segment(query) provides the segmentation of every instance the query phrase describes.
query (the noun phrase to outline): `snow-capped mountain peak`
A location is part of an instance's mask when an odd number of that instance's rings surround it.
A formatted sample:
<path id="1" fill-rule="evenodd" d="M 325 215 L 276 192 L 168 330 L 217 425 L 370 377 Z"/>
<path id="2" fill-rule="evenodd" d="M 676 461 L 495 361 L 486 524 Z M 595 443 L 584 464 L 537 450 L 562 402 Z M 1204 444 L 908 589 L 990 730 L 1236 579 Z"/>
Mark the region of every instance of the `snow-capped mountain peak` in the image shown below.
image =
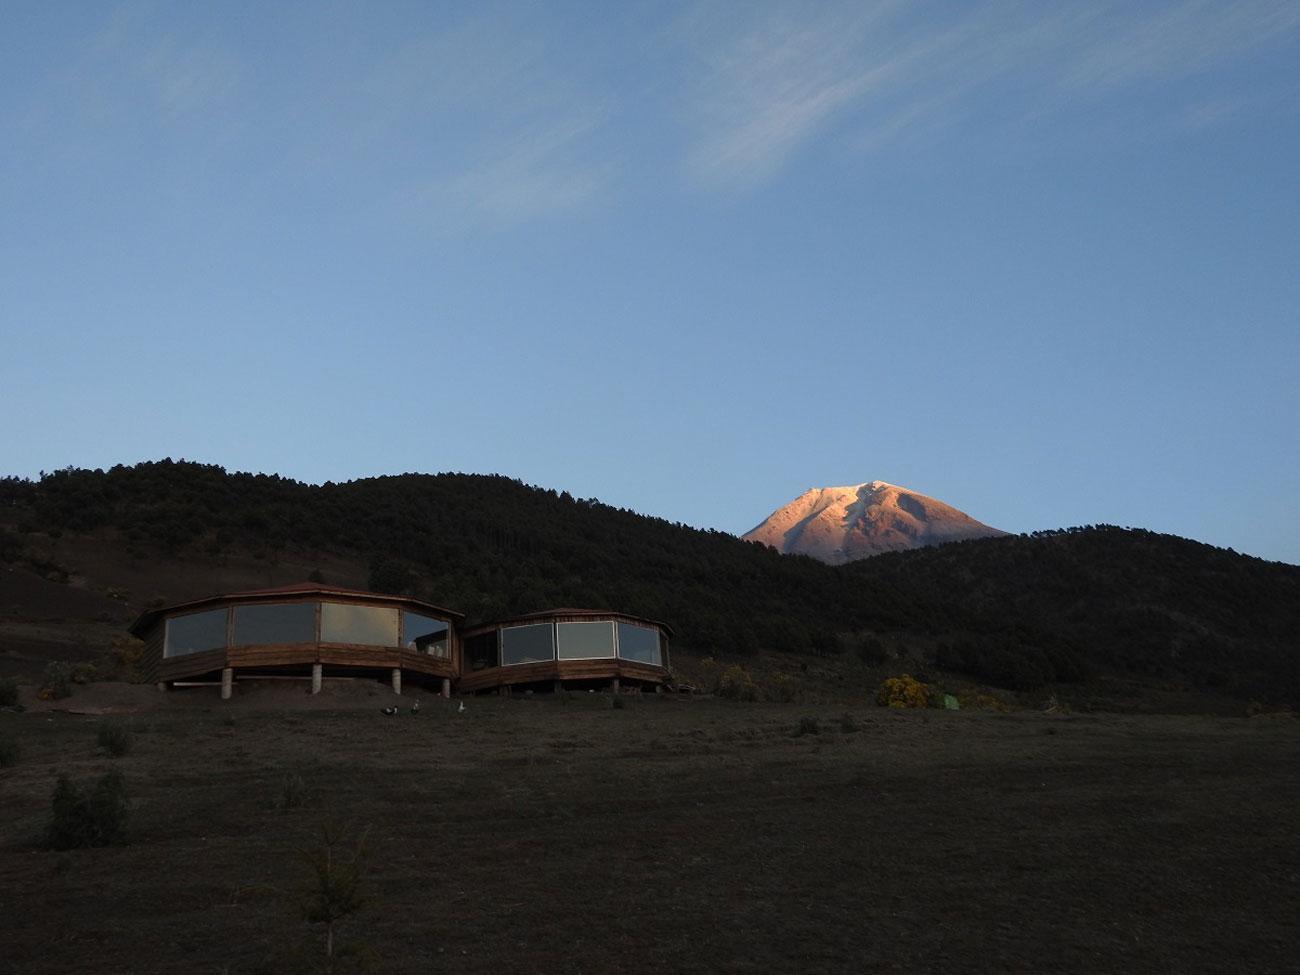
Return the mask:
<path id="1" fill-rule="evenodd" d="M 1000 536 L 1006 533 L 986 525 L 936 499 L 885 481 L 874 480 L 856 485 L 820 488 L 814 487 L 772 513 L 764 521 L 741 537 L 773 546 L 783 553 L 802 553 L 835 565 L 889 551 L 897 551 L 967 539 Z"/>

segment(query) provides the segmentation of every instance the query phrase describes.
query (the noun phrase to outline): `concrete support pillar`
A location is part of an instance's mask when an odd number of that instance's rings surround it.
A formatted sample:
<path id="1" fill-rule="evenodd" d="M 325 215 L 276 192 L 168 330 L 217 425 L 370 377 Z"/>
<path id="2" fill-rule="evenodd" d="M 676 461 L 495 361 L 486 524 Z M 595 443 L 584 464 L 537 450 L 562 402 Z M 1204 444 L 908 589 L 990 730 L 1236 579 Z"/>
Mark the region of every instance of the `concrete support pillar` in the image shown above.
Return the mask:
<path id="1" fill-rule="evenodd" d="M 312 665 L 311 688 L 311 693 L 314 695 L 320 693 L 322 687 L 323 675 L 323 664 L 317 663 Z"/>
<path id="2" fill-rule="evenodd" d="M 451 695 L 451 682 L 450 678 L 444 677 L 441 682 L 441 696 L 445 699 L 449 699 Z"/>
<path id="3" fill-rule="evenodd" d="M 498 689 L 498 695 L 504 697 L 509 696 L 509 685 L 501 685 Z"/>
<path id="4" fill-rule="evenodd" d="M 163 681 L 159 681 L 156 685 L 157 690 L 160 692 L 165 692 L 167 689 L 167 684 Z"/>
<path id="5" fill-rule="evenodd" d="M 400 695 L 402 691 L 402 680 L 400 668 L 393 668 L 391 672 L 391 682 L 394 693 Z"/>
<path id="6" fill-rule="evenodd" d="M 554 681 L 553 692 L 557 695 L 561 694 L 563 690 L 563 682 L 558 679 Z"/>
<path id="7" fill-rule="evenodd" d="M 620 680 L 618 677 L 614 677 L 611 682 L 611 692 L 616 695 L 620 693 Z"/>
<path id="8" fill-rule="evenodd" d="M 227 667 L 222 669 L 221 676 L 221 699 L 226 700 L 231 699 L 233 688 L 233 668 Z"/>
<path id="9" fill-rule="evenodd" d="M 655 684 L 655 694 L 662 694 L 663 690 L 662 685 Z"/>

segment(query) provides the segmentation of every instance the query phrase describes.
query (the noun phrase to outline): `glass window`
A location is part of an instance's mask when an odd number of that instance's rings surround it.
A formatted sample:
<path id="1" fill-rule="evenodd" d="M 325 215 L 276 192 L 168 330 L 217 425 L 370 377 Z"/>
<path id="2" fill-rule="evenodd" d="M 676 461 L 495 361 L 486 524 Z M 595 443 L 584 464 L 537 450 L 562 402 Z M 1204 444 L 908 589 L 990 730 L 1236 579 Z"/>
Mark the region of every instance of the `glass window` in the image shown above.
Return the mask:
<path id="1" fill-rule="evenodd" d="M 464 642 L 464 654 L 466 670 L 472 671 L 498 667 L 498 630 L 492 630 L 467 638 Z"/>
<path id="2" fill-rule="evenodd" d="M 226 648 L 227 608 L 169 618 L 166 622 L 165 649 L 164 657 L 172 657 L 208 650 Z"/>
<path id="3" fill-rule="evenodd" d="M 553 660 L 555 656 L 554 647 L 554 626 L 550 623 L 544 623 L 503 628 L 501 632 L 501 664 L 508 665 Z"/>
<path id="4" fill-rule="evenodd" d="M 302 603 L 247 605 L 235 606 L 233 646 L 315 642 L 315 602 Z"/>
<path id="5" fill-rule="evenodd" d="M 615 656 L 614 639 L 614 624 L 609 621 L 582 622 L 563 622 L 558 624 L 558 659 L 611 658 Z"/>
<path id="6" fill-rule="evenodd" d="M 449 626 L 447 622 L 404 610 L 401 615 L 401 645 L 407 649 L 445 659 L 449 657 L 449 645 L 448 640 Z"/>
<path id="7" fill-rule="evenodd" d="M 620 659 L 660 666 L 662 662 L 660 646 L 660 634 L 657 628 L 650 628 L 622 622 L 618 622 L 618 649 Z"/>
<path id="8" fill-rule="evenodd" d="M 323 603 L 321 609 L 321 641 L 325 642 L 392 647 L 398 646 L 398 608 L 335 603 Z"/>

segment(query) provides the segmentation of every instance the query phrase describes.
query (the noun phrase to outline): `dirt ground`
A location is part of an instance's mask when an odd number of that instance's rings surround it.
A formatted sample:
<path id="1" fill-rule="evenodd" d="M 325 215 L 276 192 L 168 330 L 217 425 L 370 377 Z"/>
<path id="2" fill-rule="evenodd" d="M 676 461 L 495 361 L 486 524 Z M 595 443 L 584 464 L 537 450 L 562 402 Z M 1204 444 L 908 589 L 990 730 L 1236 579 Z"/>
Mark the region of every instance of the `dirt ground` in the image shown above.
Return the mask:
<path id="1" fill-rule="evenodd" d="M 19 763 L 0 771 L 0 973 L 289 971 L 291 956 L 317 950 L 322 932 L 297 916 L 292 895 L 306 878 L 299 851 L 312 847 L 327 820 L 369 827 L 365 905 L 340 927 L 341 940 L 363 946 L 382 972 L 889 972 L 922 970 L 1024 972 L 1295 972 L 1300 965 L 1300 723 L 1293 719 L 906 712 L 800 704 L 740 704 L 675 696 L 628 698 L 616 709 L 608 695 L 541 696 L 442 702 L 421 693 L 422 712 L 385 718 L 378 710 L 394 698 L 376 686 L 372 699 L 336 691 L 338 708 L 275 707 L 277 691 L 224 706 L 211 688 L 167 695 L 164 707 L 121 716 L 135 736 L 130 754 L 113 760 L 96 747 L 97 715 L 50 711 L 0 712 L 0 734 L 20 742 Z M 132 799 L 129 845 L 61 853 L 38 848 L 57 772 L 88 782 L 114 766 L 124 772 Z M 293 775 L 307 786 L 304 805 L 277 810 Z M 817 733 L 794 734 L 803 717 L 817 721 Z"/>

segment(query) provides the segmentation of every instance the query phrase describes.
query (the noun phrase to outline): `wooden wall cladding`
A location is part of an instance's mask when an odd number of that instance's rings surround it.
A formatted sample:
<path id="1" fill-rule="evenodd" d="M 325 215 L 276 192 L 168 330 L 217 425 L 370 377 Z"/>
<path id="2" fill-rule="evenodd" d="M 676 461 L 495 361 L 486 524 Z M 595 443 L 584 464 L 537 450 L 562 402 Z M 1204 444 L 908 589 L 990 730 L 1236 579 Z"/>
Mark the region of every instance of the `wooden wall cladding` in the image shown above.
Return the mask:
<path id="1" fill-rule="evenodd" d="M 226 665 L 226 650 L 211 650 L 169 658 L 163 658 L 158 667 L 156 681 L 169 681 L 198 676 L 221 670 Z"/>
<path id="2" fill-rule="evenodd" d="M 555 680 L 611 680 L 616 677 L 654 683 L 664 683 L 667 675 L 665 668 L 614 659 L 556 660 L 485 669 L 461 676 L 457 688 L 466 692 L 490 689 L 499 686 Z"/>

